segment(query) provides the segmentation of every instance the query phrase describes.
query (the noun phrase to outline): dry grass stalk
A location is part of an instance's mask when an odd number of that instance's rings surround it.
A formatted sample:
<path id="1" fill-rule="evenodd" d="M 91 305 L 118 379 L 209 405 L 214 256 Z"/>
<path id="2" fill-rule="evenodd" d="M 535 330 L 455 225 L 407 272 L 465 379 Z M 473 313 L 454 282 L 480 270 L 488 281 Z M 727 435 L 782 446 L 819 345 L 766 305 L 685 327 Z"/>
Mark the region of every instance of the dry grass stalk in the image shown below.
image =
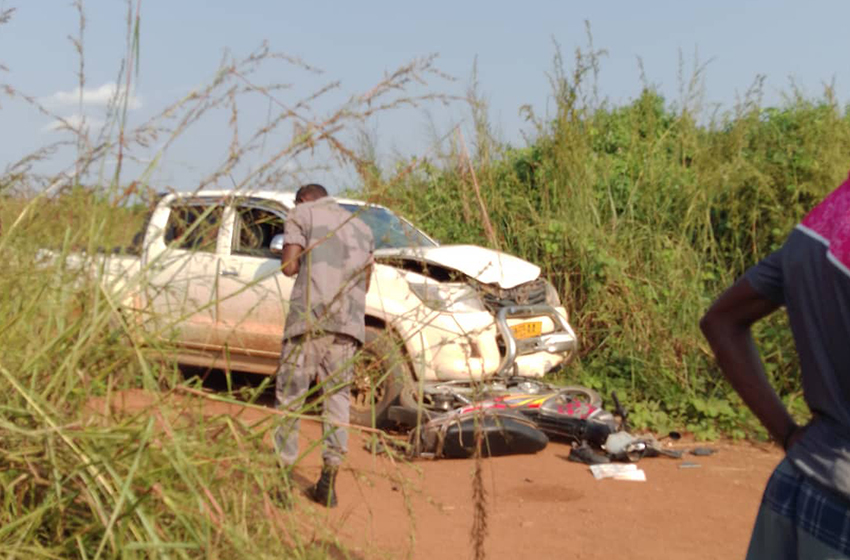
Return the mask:
<path id="1" fill-rule="evenodd" d="M 487 496 L 483 472 L 483 455 L 486 443 L 481 423 L 477 421 L 475 435 L 475 444 L 474 467 L 472 484 L 473 496 L 473 521 L 470 534 L 473 550 L 473 557 L 477 560 L 483 560 L 487 557 L 485 547 L 488 530 Z"/>
<path id="2" fill-rule="evenodd" d="M 470 172 L 481 216 L 484 226 L 487 238 L 492 247 L 498 250 L 500 245 L 481 194 L 481 189 L 476 174 L 474 166 L 470 158 L 466 144 L 463 137 L 462 131 L 458 128 L 457 133 L 462 150 L 464 160 L 467 165 Z"/>

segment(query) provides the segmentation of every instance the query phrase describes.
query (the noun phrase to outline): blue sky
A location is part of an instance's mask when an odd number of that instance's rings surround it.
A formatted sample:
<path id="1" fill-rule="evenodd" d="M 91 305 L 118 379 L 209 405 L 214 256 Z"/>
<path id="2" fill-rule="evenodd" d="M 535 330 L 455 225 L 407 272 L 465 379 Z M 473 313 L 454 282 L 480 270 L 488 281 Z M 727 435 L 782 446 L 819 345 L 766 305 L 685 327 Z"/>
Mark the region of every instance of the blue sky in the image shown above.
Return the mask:
<path id="1" fill-rule="evenodd" d="M 376 84 L 386 74 L 417 57 L 437 54 L 436 67 L 456 80 L 433 77 L 409 93 L 465 94 L 476 57 L 480 91 L 489 104 L 491 120 L 500 138 L 519 146 L 530 129 L 518 109 L 529 104 L 541 116 L 551 109 L 548 77 L 557 41 L 570 65 L 575 47 L 586 47 L 585 21 L 590 21 L 595 47 L 606 49 L 598 82 L 600 96 L 621 104 L 639 95 L 642 86 L 638 58 L 642 60 L 646 78 L 671 101 L 679 99 L 679 54 L 690 74 L 697 53 L 704 68 L 704 104 L 729 108 L 760 74 L 766 76 L 765 103 L 779 104 L 792 79 L 810 96 L 820 95 L 826 82 L 834 80 L 839 101 L 850 101 L 850 64 L 845 55 L 844 27 L 850 18 L 850 3 L 838 1 L 804 2 L 751 0 L 703 2 L 571 2 L 567 1 L 489 2 L 294 2 L 263 0 L 141 0 L 140 66 L 131 91 L 128 121 L 132 128 L 212 79 L 226 51 L 241 59 L 266 40 L 272 50 L 294 56 L 323 71 L 320 76 L 273 60 L 254 76 L 258 83 L 288 83 L 291 88 L 275 94 L 285 105 L 332 81 L 340 85 L 311 105 L 310 114 L 319 118 Z M 0 27 L 0 62 L 9 72 L 0 72 L 0 82 L 31 96 L 72 125 L 79 123 L 78 57 L 68 38 L 78 34 L 78 17 L 70 0 L 0 0 L 0 9 L 16 8 L 11 21 Z M 91 136 L 104 117 L 106 100 L 113 94 L 126 48 L 128 4 L 119 0 L 82 0 L 87 22 L 84 38 L 86 86 L 82 110 Z M 459 125 L 469 133 L 469 109 L 462 101 L 383 113 L 365 123 L 384 162 L 396 155 L 434 155 L 434 141 Z M 157 162 L 149 179 L 154 188 L 192 189 L 228 155 L 230 111 L 211 112 L 179 137 Z M 74 136 L 25 102 L 0 95 L 0 171 L 42 145 Z M 353 186 L 352 171 L 332 162 L 330 170 L 298 171 L 298 166 L 321 164 L 328 154 L 320 149 L 295 161 L 280 160 L 278 167 L 293 172 L 281 179 L 287 188 L 307 179 L 330 180 L 332 188 Z M 240 135 L 262 125 L 279 107 L 256 94 L 239 101 Z M 239 183 L 294 134 L 290 127 L 270 139 L 226 180 Z M 48 174 L 66 168 L 73 160 L 73 149 L 63 149 L 33 169 Z M 133 148 L 141 163 L 125 167 L 124 182 L 136 178 L 162 138 L 147 148 Z M 112 161 L 107 158 L 99 173 L 109 174 Z"/>

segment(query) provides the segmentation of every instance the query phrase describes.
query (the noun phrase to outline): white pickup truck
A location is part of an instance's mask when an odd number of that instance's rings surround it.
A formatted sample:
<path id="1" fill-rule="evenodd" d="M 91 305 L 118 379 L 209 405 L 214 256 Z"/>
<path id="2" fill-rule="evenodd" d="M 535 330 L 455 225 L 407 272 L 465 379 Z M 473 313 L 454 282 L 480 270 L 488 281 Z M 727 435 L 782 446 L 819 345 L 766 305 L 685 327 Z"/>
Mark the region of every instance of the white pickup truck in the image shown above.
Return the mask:
<path id="1" fill-rule="evenodd" d="M 538 378 L 566 362 L 576 348 L 576 339 L 555 289 L 533 264 L 500 252 L 470 245 L 441 245 L 386 208 L 354 200 L 336 199 L 345 208 L 359 216 L 372 229 L 376 242 L 375 265 L 366 304 L 367 340 L 352 389 L 352 422 L 363 424 L 383 421 L 405 382 L 418 381 L 418 387 L 514 377 Z M 278 248 L 288 211 L 294 207 L 294 193 L 273 191 L 203 191 L 199 193 L 171 193 L 162 197 L 134 243 L 134 254 L 111 255 L 97 268 L 124 311 L 145 329 L 176 345 L 175 358 L 179 363 L 265 374 L 276 372 L 292 279 L 281 274 Z"/>

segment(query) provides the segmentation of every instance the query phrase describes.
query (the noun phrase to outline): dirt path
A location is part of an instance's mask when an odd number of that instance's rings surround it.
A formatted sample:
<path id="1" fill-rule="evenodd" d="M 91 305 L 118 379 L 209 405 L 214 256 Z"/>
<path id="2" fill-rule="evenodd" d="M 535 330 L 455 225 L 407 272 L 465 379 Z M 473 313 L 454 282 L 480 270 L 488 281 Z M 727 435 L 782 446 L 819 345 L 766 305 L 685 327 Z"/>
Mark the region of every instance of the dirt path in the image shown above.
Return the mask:
<path id="1" fill-rule="evenodd" d="M 487 493 L 488 532 L 485 549 L 489 558 L 547 557 L 608 560 L 612 558 L 651 559 L 665 558 L 694 559 L 743 558 L 763 487 L 780 454 L 746 445 L 715 445 L 720 451 L 712 457 L 687 459 L 700 464 L 700 468 L 679 469 L 680 461 L 663 458 L 646 459 L 638 465 L 646 471 L 647 482 L 596 481 L 585 466 L 565 461 L 568 447 L 552 443 L 538 455 L 495 458 L 485 461 L 484 480 Z M 330 519 L 345 522 L 344 529 L 363 551 L 381 549 L 392 552 L 388 557 L 407 556 L 424 559 L 471 557 L 473 462 L 458 460 L 418 462 L 416 468 L 402 467 L 412 488 L 410 499 L 416 546 L 410 546 L 410 525 L 399 487 L 384 459 L 374 459 L 358 446 L 350 453 L 349 469 L 340 482 L 341 507 Z M 361 476 L 373 484 L 368 489 L 357 482 Z"/>
<path id="2" fill-rule="evenodd" d="M 494 458 L 483 461 L 488 533 L 484 544 L 488 559 L 542 557 L 610 560 L 614 558 L 647 559 L 669 558 L 689 559 L 743 558 L 765 481 L 781 456 L 775 448 L 745 444 L 711 444 L 719 453 L 709 457 L 686 456 L 686 460 L 700 464 L 699 468 L 680 468 L 681 461 L 665 458 L 644 459 L 638 466 L 646 471 L 647 482 L 595 481 L 586 466 L 567 462 L 568 446 L 552 443 L 538 455 Z M 299 507 L 314 508 L 357 556 L 365 558 L 406 558 L 423 559 L 472 557 L 471 530 L 474 512 L 473 489 L 474 460 L 419 461 L 401 466 L 382 456 L 374 456 L 364 449 L 362 436 L 354 434 L 347 463 L 338 483 L 340 507 L 327 512 L 302 498 Z M 203 414 L 237 413 L 246 421 L 269 412 L 204 401 Z M 320 455 L 315 451 L 298 468 L 299 479 L 314 481 L 320 469 Z M 138 409 L 150 405 L 151 397 L 133 391 L 122 396 L 122 408 Z M 302 446 L 320 435 L 319 425 L 305 421 L 302 428 Z M 685 450 L 694 445 L 681 444 Z"/>

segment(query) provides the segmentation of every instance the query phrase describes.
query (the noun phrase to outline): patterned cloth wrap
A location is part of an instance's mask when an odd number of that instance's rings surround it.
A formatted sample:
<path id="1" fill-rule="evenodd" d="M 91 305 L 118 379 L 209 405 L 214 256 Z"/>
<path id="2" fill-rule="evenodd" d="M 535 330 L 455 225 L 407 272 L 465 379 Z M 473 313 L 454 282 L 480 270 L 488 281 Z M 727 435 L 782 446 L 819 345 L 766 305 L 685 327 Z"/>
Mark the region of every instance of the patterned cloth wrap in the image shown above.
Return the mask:
<path id="1" fill-rule="evenodd" d="M 776 469 L 768 483 L 758 515 L 747 555 L 747 560 L 786 560 L 797 559 L 816 560 L 833 559 L 837 560 L 850 558 L 850 515 L 847 503 L 839 496 L 804 477 L 792 464 L 789 459 L 785 459 Z"/>

